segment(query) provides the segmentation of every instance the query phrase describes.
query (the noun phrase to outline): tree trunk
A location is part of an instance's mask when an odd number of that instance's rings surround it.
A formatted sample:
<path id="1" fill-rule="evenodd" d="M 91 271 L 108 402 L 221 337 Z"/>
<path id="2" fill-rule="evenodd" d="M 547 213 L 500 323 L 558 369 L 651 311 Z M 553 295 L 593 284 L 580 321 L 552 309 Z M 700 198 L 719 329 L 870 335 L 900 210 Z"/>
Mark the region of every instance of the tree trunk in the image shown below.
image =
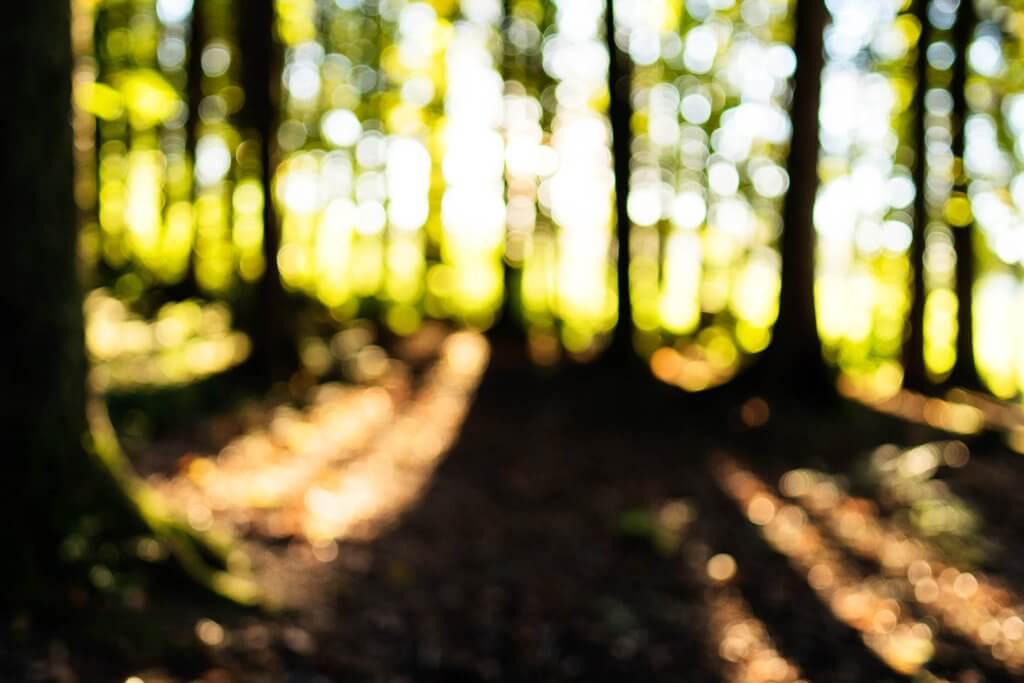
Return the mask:
<path id="1" fill-rule="evenodd" d="M 203 48 L 206 42 L 206 23 L 204 15 L 205 2 L 194 2 L 190 23 L 188 42 L 188 57 L 186 69 L 188 116 L 185 126 L 185 137 L 186 153 L 190 156 L 193 166 L 191 184 L 194 199 L 196 191 L 194 168 L 200 129 L 200 105 L 203 97 L 202 80 L 203 82 L 202 56 Z M 195 297 L 201 293 L 196 279 L 194 247 L 180 280 L 167 288 L 167 296 L 172 300 L 180 300 Z"/>
<path id="2" fill-rule="evenodd" d="M 245 102 L 242 113 L 243 126 L 258 138 L 264 199 L 263 218 L 263 249 L 265 268 L 260 287 L 260 302 L 253 313 L 249 332 L 253 342 L 252 361 L 255 369 L 270 382 L 286 379 L 295 366 L 295 351 L 289 339 L 290 328 L 287 310 L 287 298 L 282 286 L 277 262 L 280 240 L 278 220 L 274 206 L 272 185 L 275 160 L 274 148 L 280 67 L 278 45 L 274 37 L 274 0 L 246 0 L 240 16 L 240 56 L 242 60 L 242 83 L 245 94 Z"/>
<path id="3" fill-rule="evenodd" d="M 70 48 L 69 3 L 65 0 L 40 0 L 19 8 L 19 20 L 4 22 L 0 42 L 4 63 L 18 65 L 6 82 L 6 103 L 0 115 L 7 146 L 0 162 L 0 183 L 17 201 L 7 202 L 5 247 L 0 254 L 5 317 L 10 330 L 3 374 L 7 406 L 3 412 L 7 457 L 4 476 L 7 509 L 2 529 L 5 552 L 14 552 L 3 563 L 21 580 L 50 569 L 60 534 L 87 493 L 87 461 L 82 446 L 86 428 L 82 298 L 79 290 L 73 176 L 70 94 L 72 60 Z"/>
<path id="4" fill-rule="evenodd" d="M 109 428 L 90 433 L 86 409 L 86 363 L 78 255 L 71 118 L 70 4 L 65 0 L 39 0 L 21 7 L 18 21 L 0 26 L 0 58 L 19 67 L 6 84 L 9 105 L 0 109 L 0 120 L 9 146 L 0 160 L 0 183 L 18 199 L 5 207 L 10 226 L 0 258 L 0 289 L 10 334 L 1 380 L 6 391 L 2 426 L 7 454 L 3 482 L 0 539 L 5 554 L 0 570 L 4 586 L 2 601 L 62 603 L 64 595 L 52 589 L 84 577 L 84 567 L 71 565 L 62 555 L 64 540 L 72 536 L 97 547 L 151 533 L 169 549 L 189 575 L 230 599 L 250 602 L 260 597 L 257 589 L 247 580 L 208 567 L 202 554 L 224 556 L 152 501 L 155 497 L 132 473 Z M 97 560 L 83 554 L 82 561 Z"/>
<path id="5" fill-rule="evenodd" d="M 7 22 L 0 30 L 0 54 L 6 63 L 20 65 L 6 84 L 9 106 L 3 107 L 0 120 L 8 145 L 0 163 L 0 184 L 17 199 L 5 208 L 10 227 L 0 259 L 3 306 L 11 331 L 2 379 L 7 402 L 2 413 L 8 458 L 5 465 L 0 542 L 6 554 L 0 573 L 8 578 L 9 598 L 20 601 L 38 598 L 62 599 L 49 593 L 54 581 L 81 575 L 61 558 L 61 543 L 72 534 L 100 533 L 117 529 L 123 538 L 145 531 L 145 524 L 109 470 L 94 455 L 86 414 L 86 364 L 76 209 L 73 196 L 74 174 L 71 98 L 70 4 L 64 0 L 41 0 L 22 7 L 19 22 Z"/>
<path id="6" fill-rule="evenodd" d="M 796 4 L 794 49 L 798 58 L 791 106 L 792 138 L 787 165 L 790 187 L 784 201 L 782 233 L 780 247 L 782 261 L 779 312 L 771 343 L 762 361 L 764 389 L 770 393 L 784 391 L 805 401 L 819 401 L 833 395 L 833 385 L 822 355 L 816 320 L 814 292 L 815 252 L 815 232 L 813 222 L 813 208 L 818 188 L 819 112 L 822 68 L 824 64 L 823 37 L 827 16 L 823 0 L 798 0 Z"/>
<path id="7" fill-rule="evenodd" d="M 928 88 L 928 66 L 926 53 L 931 37 L 931 26 L 928 16 L 929 0 L 917 0 L 915 12 L 921 28 L 918 44 L 915 71 L 917 84 L 913 102 L 914 123 L 913 128 L 914 164 L 912 172 L 916 193 L 913 208 L 913 238 L 910 249 L 910 263 L 912 272 L 911 295 L 903 354 L 904 386 L 919 391 L 927 390 L 930 385 L 924 358 L 924 314 L 926 293 L 924 260 L 929 211 L 926 189 L 927 172 L 925 96 Z"/>
<path id="8" fill-rule="evenodd" d="M 198 131 L 200 123 L 199 107 L 203 96 L 202 81 L 203 77 L 202 60 L 202 54 L 206 40 L 204 9 L 206 3 L 198 2 L 193 5 L 188 38 L 188 58 L 186 69 L 188 106 L 189 110 L 186 125 L 186 140 L 187 148 L 194 152 L 198 138 Z"/>
<path id="9" fill-rule="evenodd" d="M 497 320 L 491 329 L 492 334 L 514 338 L 521 338 L 521 321 L 514 312 L 521 310 L 522 264 L 513 267 L 508 258 L 502 258 L 504 288 L 503 303 L 498 312 Z M 510 43 L 509 32 L 512 26 L 513 12 L 513 0 L 501 0 L 502 11 L 500 29 L 501 48 L 498 53 L 498 62 L 501 75 L 504 81 L 509 80 L 509 62 L 512 58 L 511 53 L 504 48 Z"/>
<path id="10" fill-rule="evenodd" d="M 965 225 L 951 226 L 956 257 L 956 292 L 958 301 L 956 355 L 955 365 L 945 384 L 974 389 L 981 388 L 974 359 L 973 326 L 973 288 L 975 272 L 975 258 L 973 241 L 974 224 L 973 216 Z M 977 23 L 972 0 L 961 0 L 953 32 L 955 59 L 950 87 L 953 100 L 952 121 L 953 128 L 952 147 L 955 177 L 953 192 L 953 197 L 967 197 L 968 179 L 964 163 L 965 141 L 965 126 L 968 114 L 968 106 L 966 97 L 967 67 L 967 52 Z"/>
<path id="11" fill-rule="evenodd" d="M 631 97 L 632 73 L 630 57 L 621 51 L 615 41 L 615 23 L 614 0 L 607 0 L 605 11 L 605 36 L 609 59 L 609 94 L 610 98 L 609 115 L 611 125 L 614 178 L 617 254 L 616 259 L 618 300 L 617 322 L 610 346 L 606 353 L 611 361 L 618 364 L 629 364 L 635 356 L 633 346 L 633 321 L 630 294 L 630 221 L 627 208 L 629 186 L 632 137 L 631 125 L 632 111 Z"/>

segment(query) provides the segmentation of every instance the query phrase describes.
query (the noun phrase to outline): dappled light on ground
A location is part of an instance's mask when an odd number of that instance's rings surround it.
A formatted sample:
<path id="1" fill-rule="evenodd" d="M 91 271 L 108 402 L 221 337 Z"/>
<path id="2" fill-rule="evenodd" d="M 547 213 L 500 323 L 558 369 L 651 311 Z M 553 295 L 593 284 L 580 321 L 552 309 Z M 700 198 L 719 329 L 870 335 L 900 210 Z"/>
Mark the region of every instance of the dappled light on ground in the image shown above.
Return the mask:
<path id="1" fill-rule="evenodd" d="M 1024 453 L 1024 408 L 1015 403 L 999 400 L 980 392 L 960 389 L 954 389 L 949 394 L 950 399 L 972 406 L 982 412 L 989 427 L 995 430 L 1002 430 L 1005 434 L 1007 443 L 1011 448 L 1019 453 Z"/>
<path id="2" fill-rule="evenodd" d="M 377 336 L 362 323 L 339 337 L 304 344 L 308 374 L 256 404 L 241 404 L 188 435 L 137 449 L 136 457 L 162 496 L 196 531 L 240 539 L 227 564 L 250 572 L 279 611 L 239 613 L 202 603 L 165 615 L 154 595 L 146 618 L 180 631 L 198 665 L 139 654 L 118 681 L 133 675 L 145 683 L 303 680 L 384 680 L 401 674 L 415 680 L 598 680 L 609 671 L 622 680 L 678 680 L 765 683 L 890 681 L 910 677 L 930 683 L 1013 680 L 1021 675 L 1024 613 L 1014 556 L 998 552 L 1006 538 L 993 534 L 975 497 L 989 475 L 1007 479 L 992 506 L 1013 499 L 1014 468 L 976 469 L 981 456 L 973 441 L 928 441 L 909 449 L 866 438 L 851 460 L 821 458 L 792 443 L 759 438 L 792 415 L 779 402 L 747 397 L 724 405 L 721 430 L 672 421 L 657 397 L 630 414 L 607 410 L 609 384 L 578 377 L 544 380 L 508 342 L 433 326 L 405 340 Z M 735 438 L 744 457 L 713 455 Z"/>
<path id="3" fill-rule="evenodd" d="M 718 554 L 709 559 L 707 569 L 709 581 L 712 585 L 707 592 L 709 619 L 708 627 L 710 639 L 718 648 L 717 654 L 723 662 L 722 673 L 724 683 L 806 683 L 806 679 L 801 678 L 799 667 L 781 655 L 771 637 L 768 626 L 751 613 L 751 608 L 738 591 L 729 587 L 737 569 L 735 561 L 730 555 Z"/>
<path id="4" fill-rule="evenodd" d="M 865 644 L 895 671 L 911 675 L 922 669 L 934 654 L 933 634 L 928 625 L 913 618 L 913 613 L 883 576 L 864 576 L 835 549 L 800 507 L 785 504 L 766 483 L 729 456 L 721 454 L 712 465 L 713 473 L 720 486 L 735 500 L 751 523 L 761 527 L 765 540 L 788 559 L 799 570 L 806 573 L 808 583 L 829 606 L 836 617 L 861 633 Z"/>
<path id="5" fill-rule="evenodd" d="M 990 431 L 1000 435 L 1008 447 L 1019 453 L 1024 453 L 1024 410 L 1018 405 L 975 391 L 958 388 L 951 389 L 942 396 L 937 396 L 891 386 L 884 388 L 850 375 L 842 375 L 837 382 L 838 391 L 845 397 L 865 403 L 873 409 L 911 423 L 923 424 L 952 434 L 971 435 L 986 431 Z"/>
<path id="6" fill-rule="evenodd" d="M 967 403 L 945 399 L 905 389 L 895 388 L 891 391 L 874 391 L 867 387 L 848 377 L 841 377 L 837 385 L 840 392 L 848 398 L 861 401 L 878 411 L 911 422 L 928 425 L 935 428 L 958 434 L 976 434 L 986 426 L 985 415 L 981 410 Z"/>
<path id="7" fill-rule="evenodd" d="M 304 494 L 301 531 L 306 537 L 321 543 L 340 538 L 373 535 L 379 528 L 414 503 L 430 480 L 432 473 L 456 438 L 487 360 L 487 346 L 482 337 L 469 333 L 459 333 L 446 340 L 436 366 L 429 371 L 419 392 L 404 412 L 371 448 L 365 459 L 353 465 L 351 469 L 329 473 Z"/>
<path id="8" fill-rule="evenodd" d="M 849 496 L 839 481 L 824 473 L 807 470 L 795 470 L 784 476 L 781 486 L 783 491 L 828 528 L 834 538 L 855 554 L 876 563 L 886 575 L 906 584 L 902 593 L 911 597 L 924 612 L 935 616 L 948 628 L 967 639 L 980 650 L 987 650 L 993 658 L 1014 674 L 1024 673 L 1024 599 L 1002 582 L 977 571 L 951 565 L 937 551 L 880 518 L 876 505 L 870 501 Z M 944 444 L 919 446 L 890 458 L 887 477 L 894 480 L 889 485 L 889 490 L 907 488 L 914 482 L 920 482 L 944 460 L 948 466 L 966 465 L 966 447 L 957 441 Z M 955 523 L 959 512 L 952 501 L 922 511 L 934 517 L 953 517 L 951 528 L 969 530 L 969 525 Z"/>
<path id="9" fill-rule="evenodd" d="M 191 455 L 183 459 L 180 473 L 160 485 L 183 508 L 192 524 L 201 530 L 220 524 L 232 529 L 270 537 L 303 538 L 312 543 L 319 554 L 330 559 L 336 554 L 334 541 L 354 538 L 371 539 L 416 501 L 458 433 L 488 359 L 488 344 L 478 333 L 460 332 L 444 336 L 422 378 L 414 381 L 400 362 L 392 360 L 393 369 L 374 384 L 359 386 L 325 385 L 314 388 L 308 408 L 279 407 L 273 411 L 268 424 L 243 433 L 214 456 Z"/>

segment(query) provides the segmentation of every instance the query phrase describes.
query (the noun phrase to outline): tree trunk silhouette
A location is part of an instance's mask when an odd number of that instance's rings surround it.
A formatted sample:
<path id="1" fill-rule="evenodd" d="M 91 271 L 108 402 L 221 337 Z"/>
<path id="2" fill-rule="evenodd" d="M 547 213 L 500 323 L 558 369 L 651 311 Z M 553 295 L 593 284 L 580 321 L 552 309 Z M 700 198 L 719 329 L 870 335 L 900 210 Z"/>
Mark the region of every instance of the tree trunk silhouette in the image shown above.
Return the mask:
<path id="1" fill-rule="evenodd" d="M 66 0 L 41 0 L 20 7 L 18 22 L 6 22 L 0 30 L 0 50 L 5 63 L 19 66 L 6 85 L 7 104 L 0 115 L 7 146 L 0 162 L 0 181 L 17 201 L 9 202 L 5 210 L 10 227 L 0 261 L 3 308 L 10 331 L 3 373 L 6 403 L 2 412 L 7 454 L 0 541 L 6 555 L 0 572 L 10 577 L 11 598 L 23 599 L 62 574 L 59 545 L 87 514 L 99 521 L 104 515 L 128 526 L 131 518 L 113 481 L 87 452 L 86 373 L 82 303 L 79 276 L 71 120 L 71 88 L 70 6 Z"/>
<path id="2" fill-rule="evenodd" d="M 6 553 L 0 571 L 6 589 L 1 601 L 62 603 L 65 595 L 55 588 L 84 584 L 86 565 L 98 560 L 95 551 L 150 533 L 176 557 L 185 573 L 224 596 L 246 603 L 259 599 L 259 590 L 249 581 L 209 566 L 206 558 L 223 559 L 227 551 L 198 536 L 160 504 L 130 468 L 99 408 L 94 422 L 87 417 L 86 362 L 82 296 L 79 273 L 71 118 L 71 85 L 70 4 L 64 0 L 39 0 L 21 8 L 18 21 L 0 26 L 0 57 L 20 67 L 7 84 L 8 104 L 0 115 L 8 146 L 0 162 L 0 182 L 19 199 L 6 207 L 11 229 L 0 257 L 0 286 L 7 323 L 12 327 L 1 378 L 6 391 L 2 426 L 8 448 L 0 504 L 0 543 Z M 82 557 L 64 556 L 64 540 L 75 536 Z"/>
<path id="3" fill-rule="evenodd" d="M 11 345 L 4 366 L 7 408 L 3 411 L 9 452 L 4 479 L 9 484 L 6 498 L 9 508 L 3 528 L 18 540 L 3 547 L 16 549 L 27 540 L 52 552 L 70 502 L 64 495 L 76 496 L 80 489 L 72 485 L 83 473 L 82 437 L 85 432 L 85 364 L 81 299 L 78 287 L 70 109 L 71 57 L 69 40 L 54 40 L 54 36 L 70 36 L 69 4 L 60 0 L 41 0 L 19 9 L 19 22 L 4 22 L 1 41 L 5 63 L 19 65 L 16 77 L 8 79 L 7 103 L 1 116 L 8 146 L 0 162 L 3 186 L 17 199 L 6 207 L 9 229 L 2 258 L 4 309 L 13 334 L 6 335 Z M 43 548 L 37 548 L 36 557 L 20 557 L 25 566 L 11 568 L 16 572 L 38 570 Z M 44 500 L 49 510 L 39 510 Z"/>
<path id="4" fill-rule="evenodd" d="M 616 260 L 618 297 L 617 322 L 610 346 L 606 353 L 609 359 L 618 364 L 628 364 L 634 359 L 633 338 L 633 322 L 629 283 L 630 249 L 630 221 L 627 209 L 632 138 L 631 126 L 632 110 L 631 97 L 632 75 L 631 60 L 615 43 L 615 23 L 614 0 L 607 0 L 605 10 L 605 37 L 609 58 L 608 82 L 610 99 L 609 114 L 612 136 L 612 147 L 614 178 L 617 254 Z"/>
<path id="5" fill-rule="evenodd" d="M 768 393 L 786 392 L 802 400 L 817 401 L 832 396 L 834 392 L 829 370 L 824 363 L 817 327 L 814 296 L 815 240 L 813 209 L 819 183 L 817 170 L 819 150 L 819 110 L 822 70 L 824 63 L 823 36 L 827 15 L 823 0 L 798 0 L 796 4 L 794 49 L 798 59 L 794 77 L 791 116 L 793 133 L 787 164 L 790 186 L 784 202 L 783 225 L 780 247 L 782 264 L 779 310 L 772 341 L 762 360 L 760 379 Z"/>
<path id="6" fill-rule="evenodd" d="M 973 389 L 981 387 L 974 359 L 973 326 L 973 287 L 975 272 L 975 258 L 973 241 L 974 223 L 973 216 L 965 225 L 952 227 L 954 249 L 956 253 L 956 292 L 958 303 L 957 323 L 956 362 L 945 384 Z M 953 197 L 967 197 L 968 179 L 964 163 L 965 143 L 965 128 L 968 112 L 968 105 L 966 95 L 967 69 L 967 54 L 977 21 L 972 0 L 961 0 L 953 32 L 955 59 L 950 87 L 953 100 L 952 119 L 953 129 L 952 144 L 955 178 L 953 192 Z"/>
<path id="7" fill-rule="evenodd" d="M 206 42 L 206 22 L 204 14 L 205 2 L 195 2 L 192 10 L 188 38 L 188 57 L 186 65 L 188 116 L 185 126 L 185 151 L 191 158 L 194 170 L 200 123 L 200 104 L 203 98 L 202 81 L 203 77 L 202 60 L 203 47 Z M 200 289 L 196 278 L 194 254 L 190 254 L 185 271 L 180 280 L 169 287 L 167 291 L 168 298 L 172 300 L 181 300 L 199 295 Z M 196 189 L 194 172 L 191 181 L 194 198 Z"/>
<path id="8" fill-rule="evenodd" d="M 198 130 L 200 121 L 199 108 L 203 96 L 202 85 L 203 72 L 202 65 L 202 53 L 205 39 L 204 3 L 200 2 L 194 4 L 191 16 L 188 41 L 188 59 L 186 67 L 188 109 L 188 118 L 186 124 L 186 139 L 187 149 L 194 154 L 198 140 Z"/>
<path id="9" fill-rule="evenodd" d="M 521 337 L 521 319 L 514 312 L 521 310 L 522 300 L 521 294 L 522 280 L 521 264 L 517 267 L 513 266 L 507 258 L 503 258 L 502 262 L 504 290 L 503 303 L 498 312 L 497 320 L 491 329 L 494 335 L 516 339 Z M 501 6 L 502 10 L 500 28 L 501 45 L 508 45 L 511 41 L 509 36 L 513 17 L 513 0 L 502 0 Z M 503 80 L 509 80 L 509 62 L 512 54 L 502 49 L 498 54 L 497 64 Z"/>
<path id="10" fill-rule="evenodd" d="M 263 214 L 263 248 L 265 271 L 261 280 L 259 306 L 252 314 L 249 329 L 253 343 L 252 365 L 269 382 L 286 379 L 296 363 L 296 354 L 291 342 L 287 298 L 281 283 L 277 260 L 280 243 L 278 219 L 274 206 L 272 184 L 275 165 L 275 137 L 280 68 L 279 48 L 274 36 L 274 0 L 250 0 L 245 3 L 245 10 L 240 17 L 240 57 L 242 61 L 242 85 L 246 96 L 242 112 L 243 126 L 258 137 L 264 201 Z"/>
<path id="11" fill-rule="evenodd" d="M 915 75 L 917 82 L 913 103 L 913 133 L 914 163 L 912 174 L 916 192 L 913 208 L 913 237 L 909 253 L 912 275 L 907 330 L 903 349 L 904 385 L 909 388 L 920 391 L 926 390 L 930 385 L 924 358 L 924 314 L 926 293 L 924 260 L 929 211 L 926 189 L 927 171 L 926 136 L 926 113 L 925 99 L 928 86 L 928 66 L 926 52 L 931 39 L 931 26 L 928 16 L 929 0 L 917 0 L 915 14 L 921 26 L 915 68 Z"/>

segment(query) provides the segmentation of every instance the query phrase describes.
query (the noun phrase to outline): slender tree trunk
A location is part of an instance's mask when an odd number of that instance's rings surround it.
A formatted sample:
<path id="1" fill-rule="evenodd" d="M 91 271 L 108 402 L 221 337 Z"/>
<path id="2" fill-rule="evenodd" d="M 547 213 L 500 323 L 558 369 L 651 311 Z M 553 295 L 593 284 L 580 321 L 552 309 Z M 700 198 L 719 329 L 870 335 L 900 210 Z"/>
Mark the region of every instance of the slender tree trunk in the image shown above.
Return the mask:
<path id="1" fill-rule="evenodd" d="M 607 355 L 615 362 L 629 363 L 634 357 L 632 303 L 630 297 L 630 233 L 631 225 L 627 209 L 632 139 L 631 120 L 633 114 L 631 101 L 632 71 L 630 58 L 620 50 L 615 41 L 615 0 L 607 0 L 605 12 L 605 36 L 609 59 L 609 91 L 610 99 L 609 116 L 611 125 L 614 178 L 617 252 L 616 262 L 618 299 L 617 323 Z"/>
<path id="2" fill-rule="evenodd" d="M 188 41 L 188 59 L 186 67 L 188 109 L 189 107 L 188 119 L 186 123 L 186 139 L 187 149 L 194 152 L 198 141 L 199 115 L 199 107 L 203 96 L 202 85 L 203 74 L 202 63 L 202 54 L 204 45 L 206 41 L 204 14 L 204 4 L 201 0 L 193 5 Z"/>
<path id="3" fill-rule="evenodd" d="M 244 126 L 258 137 L 264 198 L 263 219 L 264 228 L 263 243 L 265 270 L 261 283 L 261 309 L 255 313 L 251 332 L 253 340 L 253 361 L 256 368 L 271 382 L 286 379 L 295 364 L 295 352 L 289 338 L 290 334 L 286 295 L 282 287 L 277 261 L 280 239 L 278 219 L 273 200 L 272 180 L 276 164 L 275 141 L 280 65 L 279 47 L 274 36 L 274 0 L 246 0 L 238 3 L 240 11 L 240 56 L 243 61 L 242 80 L 246 99 L 242 114 Z"/>
<path id="4" fill-rule="evenodd" d="M 521 308 L 521 286 L 522 279 L 521 264 L 517 267 L 513 267 L 508 258 L 503 258 L 503 274 L 504 294 L 502 307 L 498 314 L 497 322 L 492 328 L 493 333 L 500 336 L 508 336 L 514 338 L 521 338 L 521 327 L 514 312 Z M 509 42 L 509 32 L 511 28 L 513 16 L 513 0 L 502 0 L 502 17 L 500 25 L 500 33 L 501 47 L 498 52 L 498 66 L 503 80 L 509 81 L 509 62 L 512 58 L 506 50 L 506 46 Z"/>
<path id="5" fill-rule="evenodd" d="M 795 14 L 796 30 L 794 48 L 798 58 L 794 81 L 791 115 L 793 132 L 787 167 L 790 183 L 783 210 L 783 227 L 780 245 L 782 264 L 779 312 L 770 347 L 765 354 L 762 378 L 767 391 L 784 391 L 806 400 L 817 400 L 833 395 L 833 385 L 822 355 L 816 320 L 814 291 L 815 255 L 815 232 L 813 222 L 813 208 L 818 188 L 819 112 L 822 69 L 824 65 L 823 32 L 828 18 L 823 0 L 797 0 Z"/>
<path id="6" fill-rule="evenodd" d="M 5 248 L 0 251 L 0 286 L 9 347 L 3 362 L 5 461 L 2 522 L 0 537 L 5 556 L 1 572 L 9 575 L 16 584 L 41 583 L 56 570 L 59 542 L 96 491 L 95 478 L 83 445 L 86 432 L 85 403 L 85 361 L 81 291 L 78 276 L 76 213 L 73 197 L 73 163 L 70 96 L 72 62 L 69 27 L 70 6 L 66 0 L 39 0 L 18 8 L 18 20 L 5 22 L 0 29 L 0 53 L 5 64 L 18 65 L 5 81 L 6 104 L 0 109 L 6 147 L 0 161 L 0 183 L 14 200 L 5 205 Z"/>
<path id="7" fill-rule="evenodd" d="M 913 130 L 914 164 L 912 172 L 916 193 L 913 208 L 913 238 L 910 249 L 910 263 L 912 272 L 911 295 L 905 342 L 903 350 L 904 386 L 921 392 L 930 386 L 924 358 L 924 314 L 926 293 L 924 260 L 927 228 L 929 221 L 929 209 L 926 188 L 927 172 L 925 96 L 928 88 L 928 66 L 926 52 L 931 39 L 931 26 L 928 16 L 929 0 L 917 0 L 915 13 L 921 26 L 915 69 L 917 84 L 913 104 L 914 119 Z"/>
<path id="8" fill-rule="evenodd" d="M 953 244 L 956 254 L 956 292 L 958 301 L 956 355 L 955 364 L 946 384 L 975 389 L 981 386 L 974 359 L 973 326 L 973 287 L 975 274 L 974 233 L 973 216 L 966 225 L 952 226 Z M 955 59 L 950 87 L 953 102 L 952 121 L 953 129 L 952 148 L 955 177 L 953 192 L 955 197 L 967 197 L 968 179 L 964 162 L 965 154 L 965 126 L 968 114 L 968 105 L 966 97 L 967 67 L 967 54 L 977 21 L 972 0 L 961 0 L 953 32 Z"/>
<path id="9" fill-rule="evenodd" d="M 200 118 L 200 104 L 203 98 L 202 82 L 203 78 L 202 59 L 203 48 L 206 42 L 206 23 L 204 15 L 205 3 L 200 0 L 193 5 L 188 38 L 188 60 L 186 66 L 188 117 L 185 127 L 185 137 L 186 151 L 194 165 L 199 136 Z M 174 301 L 196 296 L 201 292 L 196 278 L 194 254 L 190 254 L 185 271 L 180 281 L 168 288 L 167 294 Z M 196 190 L 196 180 L 193 172 L 191 181 L 193 198 Z"/>

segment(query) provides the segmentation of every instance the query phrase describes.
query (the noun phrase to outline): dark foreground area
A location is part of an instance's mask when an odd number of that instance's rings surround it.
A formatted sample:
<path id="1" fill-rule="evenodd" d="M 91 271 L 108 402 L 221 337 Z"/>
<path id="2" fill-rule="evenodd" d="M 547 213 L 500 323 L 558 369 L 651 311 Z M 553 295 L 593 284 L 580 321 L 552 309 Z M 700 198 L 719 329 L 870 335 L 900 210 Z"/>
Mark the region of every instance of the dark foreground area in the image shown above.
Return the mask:
<path id="1" fill-rule="evenodd" d="M 388 681 L 1010 681 L 1024 678 L 1023 571 L 1016 547 L 1024 521 L 1014 505 L 1021 478 L 1018 461 L 983 439 L 965 444 L 918 426 L 898 422 L 851 403 L 825 418 L 726 391 L 690 397 L 644 377 L 600 366 L 547 373 L 533 370 L 517 350 L 497 348 L 475 394 L 431 387 L 429 370 L 388 385 L 390 403 L 376 434 L 340 445 L 350 455 L 325 454 L 292 484 L 247 508 L 222 490 L 220 504 L 207 508 L 195 502 L 214 489 L 201 467 L 181 440 L 155 445 L 138 462 L 205 524 L 207 516 L 230 525 L 244 537 L 258 576 L 278 605 L 273 613 L 237 608 L 169 579 L 148 589 L 146 596 L 52 614 L 10 614 L 0 649 L 0 679 L 7 681 L 255 682 Z M 452 445 L 447 449 L 436 417 L 452 415 Z M 409 453 L 381 466 L 374 459 L 395 446 Z M 286 468 L 270 471 L 268 487 L 295 475 Z M 238 459 L 249 441 L 218 456 Z M 464 394 L 468 401 L 460 423 L 457 401 Z M 287 420 L 266 429 L 287 432 Z M 406 483 L 392 491 L 380 481 Z M 379 495 L 403 504 L 374 502 Z M 358 514 L 344 512 L 361 500 Z"/>

